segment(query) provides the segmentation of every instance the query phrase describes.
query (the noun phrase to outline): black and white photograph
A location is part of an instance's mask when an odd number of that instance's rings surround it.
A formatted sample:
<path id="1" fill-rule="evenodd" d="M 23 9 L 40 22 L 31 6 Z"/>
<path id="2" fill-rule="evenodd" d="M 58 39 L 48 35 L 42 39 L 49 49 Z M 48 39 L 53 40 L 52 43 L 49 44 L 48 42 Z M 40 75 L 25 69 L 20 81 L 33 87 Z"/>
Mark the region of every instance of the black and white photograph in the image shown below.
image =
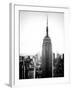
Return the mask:
<path id="1" fill-rule="evenodd" d="M 42 12 L 28 11 L 20 10 L 19 13 L 19 80 L 26 79 L 33 79 L 50 78 L 59 78 L 64 77 L 64 13 L 62 12 Z"/>

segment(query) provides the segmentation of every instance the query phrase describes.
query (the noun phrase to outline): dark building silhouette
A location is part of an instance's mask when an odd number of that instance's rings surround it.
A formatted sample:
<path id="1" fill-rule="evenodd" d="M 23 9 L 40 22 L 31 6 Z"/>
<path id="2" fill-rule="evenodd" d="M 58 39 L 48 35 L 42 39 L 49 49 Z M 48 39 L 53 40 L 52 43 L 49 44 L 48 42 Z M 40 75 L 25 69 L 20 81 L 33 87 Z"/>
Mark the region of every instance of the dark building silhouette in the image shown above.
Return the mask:
<path id="1" fill-rule="evenodd" d="M 57 54 L 57 57 L 53 59 L 53 66 L 54 68 L 53 73 L 53 77 L 64 77 L 64 54 L 60 55 L 61 54 Z"/>
<path id="2" fill-rule="evenodd" d="M 46 35 L 43 40 L 42 51 L 42 66 L 41 64 L 42 72 L 42 78 L 52 77 L 52 47 L 51 40 L 48 34 L 48 18 L 47 20 L 46 33 Z"/>
<path id="3" fill-rule="evenodd" d="M 25 74 L 25 69 L 24 71 L 25 67 L 24 62 L 24 58 L 25 57 L 21 56 L 19 58 L 19 79 L 24 79 L 25 75 L 24 72 Z"/>
<path id="4" fill-rule="evenodd" d="M 34 66 L 33 59 L 29 58 L 31 57 L 29 55 L 26 59 L 25 56 L 19 56 L 19 79 L 29 79 L 34 78 Z"/>

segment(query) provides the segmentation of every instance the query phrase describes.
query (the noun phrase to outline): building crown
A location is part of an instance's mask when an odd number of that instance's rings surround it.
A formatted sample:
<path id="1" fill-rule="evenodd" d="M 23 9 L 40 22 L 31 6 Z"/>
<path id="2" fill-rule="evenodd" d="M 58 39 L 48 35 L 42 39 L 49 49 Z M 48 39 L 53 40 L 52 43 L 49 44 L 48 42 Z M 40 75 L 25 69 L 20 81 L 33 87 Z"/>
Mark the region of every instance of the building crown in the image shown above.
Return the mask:
<path id="1" fill-rule="evenodd" d="M 48 37 L 48 15 L 47 17 L 47 21 L 46 32 L 46 37 Z"/>

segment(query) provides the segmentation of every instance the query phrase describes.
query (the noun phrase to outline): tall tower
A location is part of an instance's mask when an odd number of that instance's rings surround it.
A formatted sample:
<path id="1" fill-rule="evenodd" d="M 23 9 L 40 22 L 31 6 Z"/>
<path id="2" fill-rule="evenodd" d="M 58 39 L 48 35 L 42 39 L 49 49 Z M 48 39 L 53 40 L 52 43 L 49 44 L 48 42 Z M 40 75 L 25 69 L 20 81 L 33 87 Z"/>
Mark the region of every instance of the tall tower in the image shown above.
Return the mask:
<path id="1" fill-rule="evenodd" d="M 43 78 L 52 77 L 52 47 L 51 40 L 48 34 L 48 16 L 47 18 L 47 22 L 46 31 L 46 35 L 43 40 L 42 49 L 42 62 L 41 66 L 42 70 L 42 76 Z"/>

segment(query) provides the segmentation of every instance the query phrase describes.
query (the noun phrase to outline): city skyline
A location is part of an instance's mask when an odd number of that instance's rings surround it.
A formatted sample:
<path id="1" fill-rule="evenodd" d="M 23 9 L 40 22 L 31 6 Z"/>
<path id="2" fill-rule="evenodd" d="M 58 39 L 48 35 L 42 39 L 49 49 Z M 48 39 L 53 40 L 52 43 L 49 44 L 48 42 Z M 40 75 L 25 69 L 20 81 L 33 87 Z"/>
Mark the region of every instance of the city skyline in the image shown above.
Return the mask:
<path id="1" fill-rule="evenodd" d="M 52 29 L 49 29 L 49 14 L 43 17 L 46 18 L 45 23 L 46 24 L 44 32 L 45 31 L 45 33 L 43 33 L 43 35 L 42 36 L 40 32 L 39 34 L 39 31 L 42 32 L 40 29 L 38 32 L 36 30 L 38 29 L 33 26 L 35 24 L 38 25 L 34 21 L 31 28 L 31 21 L 29 22 L 30 24 L 28 26 L 29 26 L 30 26 L 30 28 L 28 27 L 29 32 L 28 30 L 28 32 L 26 31 L 27 33 L 27 34 L 22 32 L 24 31 L 24 28 L 25 26 L 22 27 L 21 24 L 22 26 L 22 22 L 24 26 L 24 22 L 21 15 L 20 21 L 21 21 L 20 28 L 21 32 L 20 30 L 20 47 L 19 62 L 19 79 L 25 79 L 40 78 L 47 78 L 60 77 L 64 77 L 64 54 L 62 50 L 62 54 L 61 56 L 57 51 L 56 54 L 57 52 L 57 57 L 55 57 L 55 53 L 53 51 L 53 47 L 56 49 L 56 51 L 58 50 L 56 46 L 55 44 L 57 44 L 54 42 L 53 44 L 52 40 L 52 37 L 49 35 L 53 35 L 51 34 L 54 33 L 49 31 Z M 62 43 L 61 42 L 59 38 L 61 38 L 61 36 L 58 38 L 59 37 L 55 38 L 55 40 L 56 42 L 56 39 L 59 39 L 57 43 L 59 44 L 60 44 L 60 47 L 58 47 L 62 49 L 61 46 Z M 30 19 L 28 18 L 27 18 L 25 22 L 26 22 L 26 24 Z M 21 55 L 21 53 L 24 53 L 28 55 L 29 56 L 23 55 Z M 42 26 L 38 23 L 38 24 L 41 28 L 43 30 Z M 36 41 L 38 41 L 41 40 L 40 43 L 36 43 L 38 42 Z M 53 31 L 55 30 L 54 27 L 50 26 L 53 28 Z M 40 52 L 38 53 L 37 54 L 37 49 Z M 27 30 L 27 27 L 26 27 L 25 31 L 26 30 Z M 32 29 L 32 33 L 31 30 L 32 28 L 33 30 Z M 55 34 L 58 35 L 58 33 Z M 26 34 L 26 37 L 24 35 Z M 26 46 L 23 45 L 27 44 L 26 45 Z M 52 45 L 55 45 L 55 48 L 54 46 Z M 31 56 L 32 53 L 33 56 Z M 54 18 L 56 19 L 55 16 Z M 35 18 L 30 18 L 33 19 Z M 60 33 L 59 30 L 58 32 Z M 39 44 L 40 44 L 40 48 L 39 45 Z M 59 20 L 58 22 L 60 22 Z M 60 28 L 59 26 L 58 28 Z M 32 39 L 32 43 L 31 41 Z M 24 13 L 23 14 L 24 16 Z M 39 30 L 39 27 L 38 28 Z M 30 56 L 29 54 L 30 53 Z M 27 20 L 28 19 L 28 21 Z"/>
<path id="2" fill-rule="evenodd" d="M 49 60 L 46 61 L 45 59 L 42 64 L 42 60 L 39 61 L 38 58 L 39 60 L 38 56 L 19 56 L 19 79 L 32 79 L 36 78 L 34 79 L 39 78 L 49 78 L 60 77 L 64 77 L 64 54 L 60 55 L 59 53 L 57 56 L 58 57 L 55 57 L 55 53 L 53 53 L 53 64 L 52 65 L 47 63 L 47 65 L 44 64 L 44 61 L 46 62 L 49 61 Z M 51 70 L 49 67 L 53 67 L 52 68 Z M 45 68 L 47 67 L 49 68 L 47 69 Z"/>

